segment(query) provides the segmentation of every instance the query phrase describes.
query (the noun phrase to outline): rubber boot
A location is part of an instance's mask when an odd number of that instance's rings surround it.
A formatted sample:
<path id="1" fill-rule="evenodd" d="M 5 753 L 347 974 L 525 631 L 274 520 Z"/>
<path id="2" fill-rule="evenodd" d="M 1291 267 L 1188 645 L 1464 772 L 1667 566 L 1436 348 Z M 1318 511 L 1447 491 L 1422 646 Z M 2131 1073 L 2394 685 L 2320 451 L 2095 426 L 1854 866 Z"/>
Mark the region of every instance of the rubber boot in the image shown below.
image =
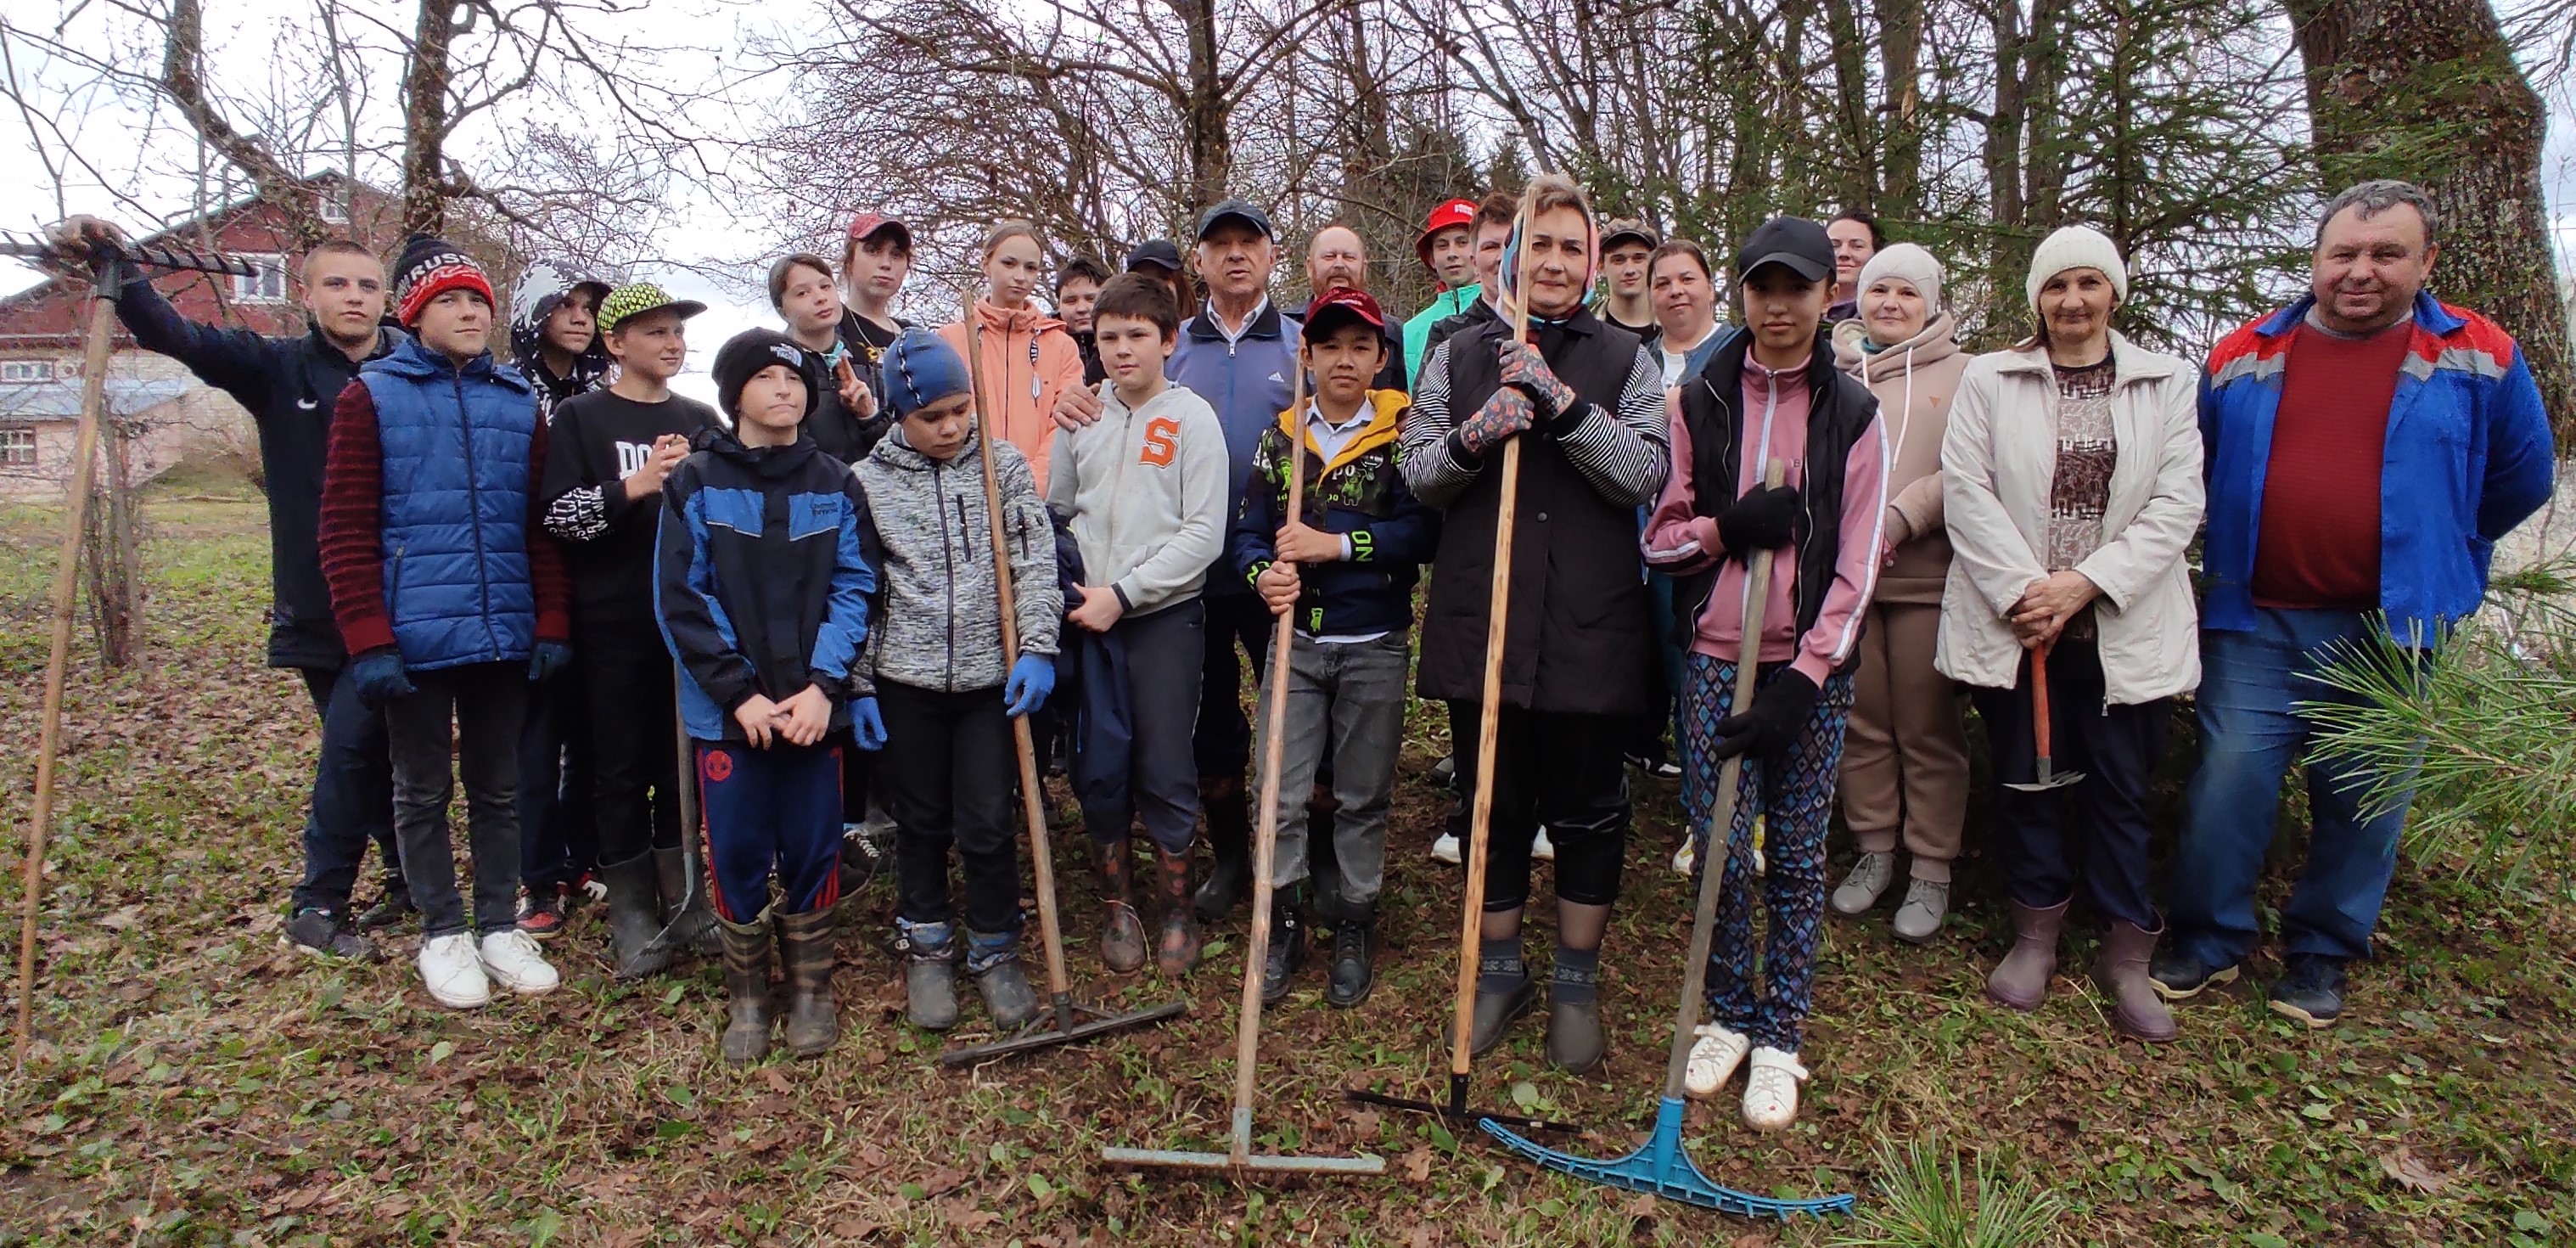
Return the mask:
<path id="1" fill-rule="evenodd" d="M 1293 887 L 1274 891 L 1268 932 L 1267 949 L 1263 971 L 1262 1000 L 1265 1005 L 1275 1005 L 1287 997 L 1292 987 L 1294 974 L 1306 961 L 1306 922 L 1301 910 L 1301 889 Z"/>
<path id="2" fill-rule="evenodd" d="M 775 924 L 789 988 L 788 1012 L 782 1038 L 787 1048 L 798 1057 L 816 1056 L 830 1050 L 839 1039 L 840 1025 L 832 982 L 837 960 L 835 920 L 831 909 L 825 908 L 798 914 L 777 916 Z"/>
<path id="3" fill-rule="evenodd" d="M 761 1061 L 769 1053 L 772 1021 L 769 997 L 772 941 L 772 915 L 765 910 L 748 924 L 717 920 L 723 949 L 723 975 L 728 1005 L 728 1022 L 719 1043 L 726 1062 L 747 1066 Z"/>
<path id="4" fill-rule="evenodd" d="M 635 980 L 667 971 L 673 959 L 668 948 L 654 949 L 651 943 L 663 928 L 659 900 L 659 879 L 653 855 L 645 852 L 623 862 L 602 865 L 600 872 L 610 892 L 607 900 L 613 970 L 616 979 Z"/>
<path id="5" fill-rule="evenodd" d="M 1099 876 L 1106 915 L 1100 950 L 1106 968 L 1120 974 L 1136 972 L 1143 966 L 1147 955 L 1145 932 L 1134 900 L 1133 857 L 1128 840 L 1123 837 L 1113 841 L 1093 840 L 1094 864 Z"/>
<path id="6" fill-rule="evenodd" d="M 2151 1043 L 2169 1042 L 2176 1037 L 2176 1027 L 2168 1009 L 2155 990 L 2149 975 L 2149 965 L 2162 930 L 2151 932 L 2125 922 L 2114 921 L 2107 930 L 2093 972 L 2097 985 L 2117 1003 L 2112 1019 L 2116 1031 Z"/>
<path id="7" fill-rule="evenodd" d="M 2010 907 L 2017 935 L 2012 948 L 1987 979 L 1986 992 L 1990 1000 L 2019 1011 L 2035 1010 L 2044 1001 L 2047 988 L 2055 970 L 2057 945 L 2069 902 L 2061 902 L 2051 907 L 2033 907 L 2014 901 Z"/>
<path id="8" fill-rule="evenodd" d="M 953 1028 L 960 1017 L 954 985 L 958 952 L 953 926 L 947 923 L 918 924 L 898 919 L 895 947 L 904 962 L 908 1021 L 917 1027 L 936 1032 Z"/>
<path id="9" fill-rule="evenodd" d="M 1225 917 L 1248 896 L 1251 887 L 1250 826 L 1245 785 L 1240 777 L 1201 777 L 1200 784 L 1201 803 L 1214 863 L 1208 876 L 1197 891 L 1194 904 L 1201 922 L 1215 922 Z"/>
<path id="10" fill-rule="evenodd" d="M 700 869 L 692 876 L 693 864 L 685 848 L 654 848 L 652 855 L 659 882 L 662 920 L 671 929 L 670 945 L 676 950 L 707 956 L 715 954 L 721 946 L 714 927 L 715 915 L 707 899 L 712 877 Z"/>
<path id="11" fill-rule="evenodd" d="M 967 968 L 997 1030 L 1011 1032 L 1022 1028 L 1039 1012 L 1035 993 L 1027 979 L 1020 959 L 1018 936 L 1012 933 L 990 934 L 969 932 Z"/>
<path id="12" fill-rule="evenodd" d="M 1156 847 L 1155 890 L 1163 911 L 1155 954 L 1156 967 L 1165 977 L 1178 978 L 1194 969 L 1201 958 L 1201 938 L 1199 924 L 1193 912 L 1193 901 L 1189 881 L 1191 861 L 1186 850 L 1176 855 Z"/>

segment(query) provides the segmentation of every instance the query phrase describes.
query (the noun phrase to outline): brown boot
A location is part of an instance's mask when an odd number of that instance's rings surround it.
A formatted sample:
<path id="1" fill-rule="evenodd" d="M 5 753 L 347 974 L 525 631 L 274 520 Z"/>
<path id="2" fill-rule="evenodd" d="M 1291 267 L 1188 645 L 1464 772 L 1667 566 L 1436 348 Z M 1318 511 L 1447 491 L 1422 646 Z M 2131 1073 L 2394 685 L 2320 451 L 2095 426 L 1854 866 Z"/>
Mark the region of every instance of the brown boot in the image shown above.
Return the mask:
<path id="1" fill-rule="evenodd" d="M 723 975 L 728 1001 L 728 1021 L 719 1046 L 725 1061 L 738 1065 L 756 1064 L 767 1055 L 770 1045 L 772 1019 L 769 1001 L 772 928 L 771 914 L 766 910 L 747 924 L 716 919 L 723 945 Z"/>
<path id="2" fill-rule="evenodd" d="M 1193 970 L 1200 960 L 1200 928 L 1194 913 L 1188 852 L 1173 854 L 1156 847 L 1156 894 L 1162 908 L 1161 926 L 1155 956 L 1157 968 L 1165 977 L 1177 978 Z"/>
<path id="3" fill-rule="evenodd" d="M 1138 971 L 1146 960 L 1146 938 L 1133 896 L 1133 857 L 1128 839 L 1121 837 L 1113 841 L 1093 840 L 1095 866 L 1099 876 L 1106 915 L 1101 944 L 1101 955 L 1108 970 L 1123 974 Z"/>
<path id="4" fill-rule="evenodd" d="M 836 1045 L 840 1028 L 832 982 L 836 965 L 836 926 L 831 909 L 825 908 L 798 914 L 776 916 L 775 925 L 789 989 L 789 1009 L 782 1037 L 787 1048 L 798 1057 L 816 1056 Z"/>
<path id="5" fill-rule="evenodd" d="M 2049 983 L 2055 971 L 2058 940 L 2069 901 L 2049 907 L 2031 907 L 2015 901 L 2010 905 L 2017 937 L 2011 950 L 1988 977 L 1986 992 L 1989 998 L 2013 1010 L 2034 1011 L 2044 1000 Z"/>
<path id="6" fill-rule="evenodd" d="M 2097 985 L 2115 1000 L 2113 1023 L 2117 1032 L 2152 1043 L 2170 1042 L 2178 1033 L 2169 1011 L 2155 990 L 2149 974 L 2150 961 L 2162 931 L 2149 932 L 2129 923 L 2114 921 L 2106 932 L 2093 973 Z"/>

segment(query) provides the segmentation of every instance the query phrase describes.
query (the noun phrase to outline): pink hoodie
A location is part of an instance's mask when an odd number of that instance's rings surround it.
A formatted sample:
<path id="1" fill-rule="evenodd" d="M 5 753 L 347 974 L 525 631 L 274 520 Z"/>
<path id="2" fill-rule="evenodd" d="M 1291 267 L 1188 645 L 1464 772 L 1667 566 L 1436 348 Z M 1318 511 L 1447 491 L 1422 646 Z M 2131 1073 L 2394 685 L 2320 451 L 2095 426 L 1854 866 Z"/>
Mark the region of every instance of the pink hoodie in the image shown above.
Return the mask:
<path id="1" fill-rule="evenodd" d="M 1005 439 L 1020 448 L 1029 463 L 1038 490 L 1043 497 L 1049 477 L 1048 455 L 1055 427 L 1051 417 L 1058 397 L 1065 389 L 1083 385 L 1083 368 L 1078 345 L 1059 321 L 1033 306 L 1007 311 L 983 299 L 976 302 L 983 351 L 982 378 Z M 962 321 L 949 323 L 935 332 L 964 358 L 967 351 L 967 331 Z"/>

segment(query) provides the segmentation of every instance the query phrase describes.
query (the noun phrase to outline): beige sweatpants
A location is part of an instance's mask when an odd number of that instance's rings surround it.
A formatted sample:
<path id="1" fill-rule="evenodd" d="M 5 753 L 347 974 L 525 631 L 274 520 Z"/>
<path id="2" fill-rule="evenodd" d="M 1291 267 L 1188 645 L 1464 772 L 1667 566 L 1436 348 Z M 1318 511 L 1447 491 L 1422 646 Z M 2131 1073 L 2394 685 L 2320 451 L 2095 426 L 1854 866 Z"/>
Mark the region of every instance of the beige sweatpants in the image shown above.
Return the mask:
<path id="1" fill-rule="evenodd" d="M 1935 605 L 1872 604 L 1869 611 L 1839 777 L 1844 816 L 1863 852 L 1893 852 L 1901 831 L 1913 878 L 1946 882 L 1960 849 L 1969 783 L 1969 767 L 1958 687 L 1933 667 L 1940 611 Z"/>

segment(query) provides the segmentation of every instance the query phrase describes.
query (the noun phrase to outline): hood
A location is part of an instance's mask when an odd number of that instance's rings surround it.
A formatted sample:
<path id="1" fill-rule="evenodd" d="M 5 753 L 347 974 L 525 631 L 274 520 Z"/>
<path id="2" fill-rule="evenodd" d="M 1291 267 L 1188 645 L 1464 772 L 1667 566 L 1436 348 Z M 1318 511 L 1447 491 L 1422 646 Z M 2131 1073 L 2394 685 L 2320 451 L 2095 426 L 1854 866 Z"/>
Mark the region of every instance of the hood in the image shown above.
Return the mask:
<path id="1" fill-rule="evenodd" d="M 1409 396 L 1401 390 L 1373 389 L 1367 392 L 1366 401 L 1373 410 L 1369 421 L 1324 468 L 1326 474 L 1374 448 L 1395 441 L 1399 434 L 1401 417 L 1409 410 Z M 1316 448 L 1303 429 L 1301 413 L 1294 408 L 1281 411 L 1277 419 L 1278 429 L 1304 450 L 1311 451 Z"/>
<path id="2" fill-rule="evenodd" d="M 1062 321 L 1031 305 L 1017 310 L 1005 310 L 986 300 L 979 299 L 975 304 L 981 333 L 1039 334 L 1050 328 L 1063 329 Z"/>
<path id="3" fill-rule="evenodd" d="M 607 283 L 588 279 L 570 279 L 548 264 L 533 265 L 513 289 L 510 302 L 509 344 L 512 359 L 524 369 L 541 368 L 541 340 L 544 323 L 572 291 L 587 287 L 593 292 L 594 305 L 611 291 Z M 588 389 L 590 383 L 605 375 L 611 363 L 596 332 L 588 348 L 574 361 L 570 376 L 561 380 L 576 383 L 575 391 Z"/>
<path id="4" fill-rule="evenodd" d="M 695 449 L 736 464 L 766 480 L 782 479 L 822 452 L 811 437 L 801 432 L 795 442 L 782 446 L 746 447 L 730 428 L 711 425 L 699 434 Z"/>
<path id="5" fill-rule="evenodd" d="M 1864 322 L 1854 318 L 1835 324 L 1832 335 L 1837 366 L 1850 375 L 1869 383 L 1900 375 L 1909 368 L 1922 368 L 1958 353 L 1960 348 L 1955 335 L 1955 322 L 1947 311 L 1936 312 L 1921 330 L 1907 340 L 1870 352 L 1865 347 L 1868 337 Z"/>

